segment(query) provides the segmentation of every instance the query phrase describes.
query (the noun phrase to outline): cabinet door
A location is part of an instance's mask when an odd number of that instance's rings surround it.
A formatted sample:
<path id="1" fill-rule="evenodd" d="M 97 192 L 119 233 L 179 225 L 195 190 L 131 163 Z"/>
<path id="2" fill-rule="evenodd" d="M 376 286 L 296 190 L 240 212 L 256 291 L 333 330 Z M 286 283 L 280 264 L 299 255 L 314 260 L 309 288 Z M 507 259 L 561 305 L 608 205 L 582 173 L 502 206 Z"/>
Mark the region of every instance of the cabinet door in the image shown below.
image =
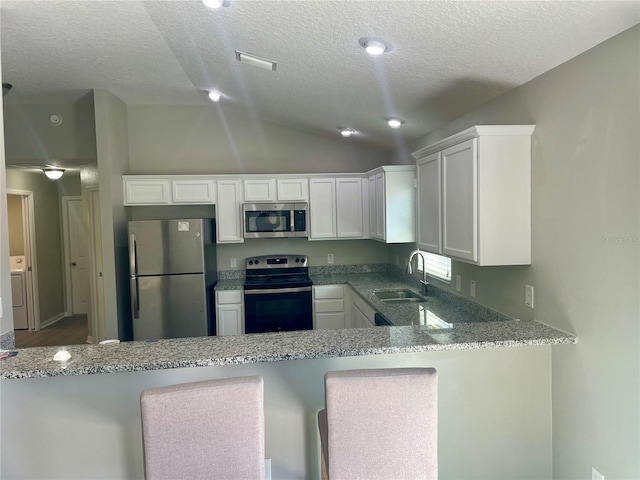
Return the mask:
<path id="1" fill-rule="evenodd" d="M 172 180 L 172 202 L 178 204 L 215 204 L 215 187 L 213 179 L 181 179 L 179 180 Z"/>
<path id="2" fill-rule="evenodd" d="M 375 178 L 376 188 L 376 238 L 384 240 L 386 232 L 386 209 L 385 194 L 384 173 L 378 173 Z"/>
<path id="3" fill-rule="evenodd" d="M 310 215 L 310 239 L 319 239 L 336 238 L 336 210 L 335 187 L 335 178 L 323 178 L 321 179 L 310 179 L 309 183 L 310 197 L 309 205 Z"/>
<path id="4" fill-rule="evenodd" d="M 351 306 L 352 307 L 351 318 L 353 328 L 365 328 L 369 326 L 368 321 L 366 316 L 358 307 L 354 302 Z"/>
<path id="5" fill-rule="evenodd" d="M 362 180 L 359 176 L 358 178 L 340 178 L 336 179 L 336 198 L 337 220 L 337 237 L 342 238 L 360 238 L 364 237 L 363 222 L 362 185 Z"/>
<path id="6" fill-rule="evenodd" d="M 244 202 L 271 202 L 276 201 L 276 183 L 275 179 L 244 179 Z"/>
<path id="7" fill-rule="evenodd" d="M 442 254 L 441 237 L 441 158 L 440 151 L 417 161 L 417 182 L 418 186 L 417 197 L 417 247 L 423 250 L 438 254 Z"/>
<path id="8" fill-rule="evenodd" d="M 308 186 L 308 179 L 304 178 L 294 178 L 288 179 L 277 179 L 277 200 L 280 202 L 308 202 L 309 197 Z"/>
<path id="9" fill-rule="evenodd" d="M 458 257 L 477 262 L 477 139 L 472 139 L 442 150 L 443 206 L 443 251 L 445 255 Z"/>
<path id="10" fill-rule="evenodd" d="M 230 304 L 226 305 L 217 305 L 216 330 L 216 336 L 239 335 L 243 333 L 243 325 L 244 321 L 242 311 L 242 304 Z"/>
<path id="11" fill-rule="evenodd" d="M 171 181 L 168 179 L 124 179 L 124 205 L 147 205 L 168 204 L 170 201 Z"/>
<path id="12" fill-rule="evenodd" d="M 369 212 L 369 222 L 370 238 L 379 238 L 377 231 L 377 208 L 376 185 L 376 175 L 371 175 L 368 180 L 368 190 Z"/>
<path id="13" fill-rule="evenodd" d="M 217 185 L 216 223 L 217 243 L 241 243 L 244 241 L 243 232 L 243 225 L 241 212 L 242 192 L 242 181 L 238 179 L 236 180 L 218 180 Z"/>

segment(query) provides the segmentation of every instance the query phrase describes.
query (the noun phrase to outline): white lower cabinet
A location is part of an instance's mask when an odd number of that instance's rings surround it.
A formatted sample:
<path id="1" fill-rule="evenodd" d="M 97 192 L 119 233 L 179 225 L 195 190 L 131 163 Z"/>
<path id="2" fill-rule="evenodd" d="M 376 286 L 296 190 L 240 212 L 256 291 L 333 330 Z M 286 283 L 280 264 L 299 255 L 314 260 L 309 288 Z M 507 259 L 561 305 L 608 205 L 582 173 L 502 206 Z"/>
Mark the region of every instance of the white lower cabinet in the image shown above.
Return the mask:
<path id="1" fill-rule="evenodd" d="M 220 291 L 216 291 L 216 336 L 240 335 L 244 333 L 244 319 L 243 290 L 224 290 Z"/>
<path id="2" fill-rule="evenodd" d="M 365 301 L 357 294 L 354 292 L 351 296 L 351 328 L 367 328 L 375 326 L 375 317 L 376 311 Z"/>
<path id="3" fill-rule="evenodd" d="M 349 297 L 350 288 L 345 285 L 323 285 L 323 286 L 313 286 L 313 303 L 314 329 L 337 329 L 349 327 L 349 323 L 348 312 L 345 307 Z"/>

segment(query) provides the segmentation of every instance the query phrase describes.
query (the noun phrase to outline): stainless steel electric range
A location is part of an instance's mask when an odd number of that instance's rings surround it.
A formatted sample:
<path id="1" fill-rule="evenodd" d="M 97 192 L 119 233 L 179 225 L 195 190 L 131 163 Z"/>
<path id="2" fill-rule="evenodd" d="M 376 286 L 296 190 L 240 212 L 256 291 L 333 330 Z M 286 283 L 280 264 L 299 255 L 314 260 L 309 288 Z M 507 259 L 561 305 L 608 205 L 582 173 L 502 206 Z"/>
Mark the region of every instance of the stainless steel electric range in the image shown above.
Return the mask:
<path id="1" fill-rule="evenodd" d="M 313 329 L 312 306 L 312 283 L 308 271 L 308 259 L 306 255 L 275 255 L 246 258 L 246 280 L 244 286 L 245 316 L 245 333 L 253 333 L 304 330 Z"/>

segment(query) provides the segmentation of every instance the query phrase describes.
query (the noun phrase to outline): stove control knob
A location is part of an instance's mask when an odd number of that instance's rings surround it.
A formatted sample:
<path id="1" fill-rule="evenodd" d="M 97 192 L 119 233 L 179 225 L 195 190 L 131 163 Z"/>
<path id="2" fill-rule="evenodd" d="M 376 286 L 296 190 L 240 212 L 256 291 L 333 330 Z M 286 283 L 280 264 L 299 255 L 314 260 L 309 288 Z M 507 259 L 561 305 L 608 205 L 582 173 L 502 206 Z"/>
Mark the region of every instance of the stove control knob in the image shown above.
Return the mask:
<path id="1" fill-rule="evenodd" d="M 297 257 L 295 260 L 296 263 L 299 263 L 300 261 L 299 257 L 298 259 Z"/>
<path id="2" fill-rule="evenodd" d="M 256 266 L 258 263 L 259 265 L 259 261 L 257 258 L 255 261 Z"/>
<path id="3" fill-rule="evenodd" d="M 253 265 L 253 261 L 251 260 L 250 259 L 248 263 L 250 264 L 248 265 Z"/>

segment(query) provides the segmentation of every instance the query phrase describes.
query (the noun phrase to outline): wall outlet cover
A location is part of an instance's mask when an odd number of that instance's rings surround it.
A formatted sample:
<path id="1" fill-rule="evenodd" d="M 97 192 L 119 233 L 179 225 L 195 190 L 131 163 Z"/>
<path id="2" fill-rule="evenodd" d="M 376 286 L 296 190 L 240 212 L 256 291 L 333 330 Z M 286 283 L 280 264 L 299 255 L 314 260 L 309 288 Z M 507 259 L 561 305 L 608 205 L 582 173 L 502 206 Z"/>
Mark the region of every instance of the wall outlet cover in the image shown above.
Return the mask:
<path id="1" fill-rule="evenodd" d="M 459 293 L 461 290 L 461 277 L 460 275 L 456 275 L 456 289 Z"/>
<path id="2" fill-rule="evenodd" d="M 333 264 L 334 262 L 334 254 L 328 254 L 327 257 L 327 263 L 329 264 Z"/>
<path id="3" fill-rule="evenodd" d="M 237 268 L 237 259 L 235 258 L 231 258 L 230 261 L 230 268 Z"/>
<path id="4" fill-rule="evenodd" d="M 530 308 L 534 308 L 534 287 L 530 285 L 525 285 L 525 305 Z"/>
<path id="5" fill-rule="evenodd" d="M 471 297 L 475 297 L 476 295 L 476 283 L 474 280 L 470 280 L 470 295 Z"/>

